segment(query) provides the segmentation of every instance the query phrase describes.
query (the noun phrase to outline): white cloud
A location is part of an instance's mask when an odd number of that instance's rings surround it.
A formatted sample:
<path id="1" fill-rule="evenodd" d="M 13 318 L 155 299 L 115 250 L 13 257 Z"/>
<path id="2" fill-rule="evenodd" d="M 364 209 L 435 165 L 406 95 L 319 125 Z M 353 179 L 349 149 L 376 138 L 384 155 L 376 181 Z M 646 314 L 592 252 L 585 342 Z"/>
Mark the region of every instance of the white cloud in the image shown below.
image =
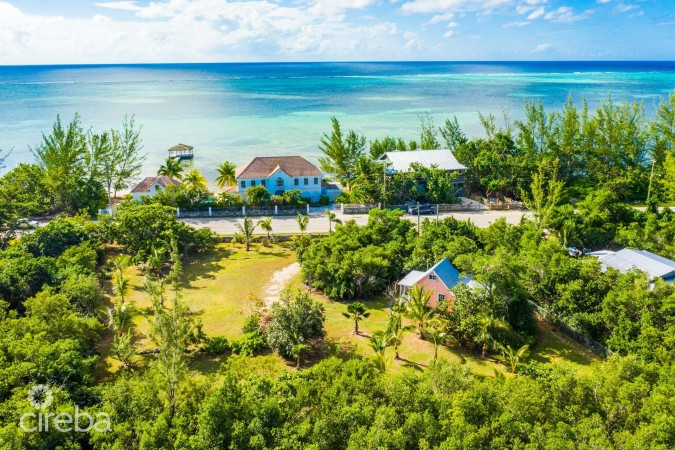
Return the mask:
<path id="1" fill-rule="evenodd" d="M 458 32 L 453 30 L 448 30 L 443 36 L 443 38 L 450 38 L 455 37 L 459 34 Z"/>
<path id="2" fill-rule="evenodd" d="M 573 8 L 565 6 L 562 6 L 553 11 L 546 13 L 544 17 L 546 20 L 550 20 L 558 22 L 568 23 L 586 19 L 595 11 L 591 10 L 586 10 L 579 14 L 575 14 Z"/>
<path id="3" fill-rule="evenodd" d="M 547 0 L 525 0 L 525 3 L 531 5 L 535 6 L 538 5 L 547 3 Z"/>
<path id="4" fill-rule="evenodd" d="M 449 28 L 454 28 L 458 26 L 459 24 L 456 22 L 452 21 L 447 24 L 448 29 Z"/>
<path id="5" fill-rule="evenodd" d="M 542 16 L 544 14 L 545 10 L 543 7 L 539 7 L 529 15 L 528 15 L 527 19 L 529 20 L 533 20 L 538 18 Z"/>
<path id="6" fill-rule="evenodd" d="M 605 4 L 611 2 L 611 0 L 597 0 L 597 2 L 601 4 Z"/>
<path id="7" fill-rule="evenodd" d="M 429 24 L 436 24 L 442 22 L 448 21 L 453 19 L 455 15 L 454 13 L 446 13 L 444 14 L 437 14 L 432 17 L 429 22 Z"/>
<path id="8" fill-rule="evenodd" d="M 119 10 L 134 11 L 139 11 L 143 8 L 137 5 L 136 6 L 137 1 L 117 1 L 113 2 L 94 3 L 95 6 L 106 8 Z"/>
<path id="9" fill-rule="evenodd" d="M 405 13 L 431 13 L 451 11 L 477 11 L 489 9 L 494 7 L 501 6 L 512 3 L 512 0 L 409 0 L 401 6 L 401 10 Z"/>
<path id="10" fill-rule="evenodd" d="M 620 4 L 622 5 L 618 5 L 618 7 L 616 9 L 618 13 L 623 13 L 639 8 L 637 5 L 627 4 Z"/>
<path id="11" fill-rule="evenodd" d="M 512 22 L 508 22 L 501 27 L 506 28 L 514 28 L 526 26 L 531 24 L 533 22 L 527 21 L 516 21 Z"/>
<path id="12" fill-rule="evenodd" d="M 224 61 L 319 59 L 360 58 L 379 58 L 399 54 L 402 47 L 420 46 L 420 39 L 401 38 L 395 23 L 384 21 L 356 25 L 345 19 L 346 10 L 364 8 L 378 0 L 349 0 L 336 7 L 329 0 L 296 2 L 293 7 L 282 6 L 270 0 L 242 1 L 212 0 L 172 0 L 154 1 L 143 7 L 137 2 L 106 2 L 98 4 L 101 8 L 123 10 L 132 13 L 128 19 L 113 19 L 103 15 L 87 18 L 79 18 L 30 14 L 0 0 L 0 61 L 5 64 L 35 64 L 68 63 Z"/>
<path id="13" fill-rule="evenodd" d="M 552 49 L 552 45 L 547 43 L 543 43 L 538 45 L 531 51 L 534 53 L 544 52 L 548 51 Z"/>

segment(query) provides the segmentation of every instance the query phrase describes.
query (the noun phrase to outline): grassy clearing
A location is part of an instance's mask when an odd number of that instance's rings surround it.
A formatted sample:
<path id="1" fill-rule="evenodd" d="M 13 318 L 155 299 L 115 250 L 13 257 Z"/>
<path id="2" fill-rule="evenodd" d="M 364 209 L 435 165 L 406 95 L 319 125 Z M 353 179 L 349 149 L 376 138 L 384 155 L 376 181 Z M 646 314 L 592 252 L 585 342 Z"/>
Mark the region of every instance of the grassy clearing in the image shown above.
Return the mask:
<path id="1" fill-rule="evenodd" d="M 263 298 L 273 274 L 296 261 L 294 252 L 285 244 L 270 247 L 254 244 L 248 253 L 242 244 L 222 244 L 211 254 L 196 257 L 184 263 L 183 300 L 202 322 L 206 336 L 224 335 L 228 338 L 240 337 L 249 294 Z M 353 335 L 353 322 L 342 315 L 347 309 L 347 302 L 333 301 L 314 291 L 313 296 L 324 305 L 326 312 L 326 340 L 338 347 L 342 357 L 371 357 L 375 354 L 368 344 L 371 334 L 386 328 L 389 304 L 387 298 L 381 297 L 364 302 L 370 311 L 370 317 L 360 323 L 360 335 Z M 581 373 L 588 371 L 594 358 L 592 353 L 546 324 L 541 322 L 539 343 L 531 351 L 531 358 L 541 362 L 566 363 Z M 272 374 L 291 369 L 293 365 L 274 354 L 267 354 L 255 357 L 240 357 L 227 354 L 216 358 L 196 353 L 190 360 L 190 368 L 199 374 L 216 374 L 224 361 L 243 366 L 252 373 Z M 128 297 L 140 312 L 134 321 L 137 347 L 140 351 L 154 348 L 149 336 L 151 324 L 151 301 L 143 289 L 143 271 L 138 268 L 128 268 L 127 274 L 131 279 L 132 288 Z M 391 373 L 423 370 L 433 360 L 433 346 L 431 342 L 421 340 L 414 331 L 406 335 L 400 350 L 401 361 L 392 360 Z M 481 358 L 478 353 L 457 345 L 450 345 L 439 348 L 439 357 L 465 366 L 478 376 L 494 376 L 494 369 L 504 372 L 505 368 L 499 357 Z M 99 369 L 99 379 L 114 377 L 119 365 L 108 353 L 109 339 L 100 345 L 103 356 Z M 288 285 L 294 288 L 307 289 L 296 275 Z M 308 365 L 318 360 L 327 352 L 319 352 L 309 357 Z M 145 367 L 154 356 L 141 356 L 140 365 Z M 167 297 L 172 296 L 172 289 L 167 288 Z"/>

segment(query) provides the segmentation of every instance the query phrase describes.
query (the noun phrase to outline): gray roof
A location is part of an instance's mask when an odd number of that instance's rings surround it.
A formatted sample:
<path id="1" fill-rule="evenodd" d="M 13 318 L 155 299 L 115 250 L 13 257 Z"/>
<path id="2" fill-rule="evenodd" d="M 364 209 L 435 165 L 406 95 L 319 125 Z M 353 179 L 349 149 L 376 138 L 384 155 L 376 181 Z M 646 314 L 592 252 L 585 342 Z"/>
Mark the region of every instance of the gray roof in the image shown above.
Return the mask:
<path id="1" fill-rule="evenodd" d="M 440 149 L 438 150 L 426 150 L 404 151 L 388 152 L 379 158 L 382 161 L 390 161 L 388 169 L 397 172 L 404 172 L 410 170 L 411 164 L 417 163 L 427 168 L 434 166 L 437 168 L 450 171 L 462 171 L 467 170 L 467 167 L 459 163 L 450 149 Z"/>
<path id="2" fill-rule="evenodd" d="M 604 271 L 607 267 L 611 267 L 624 273 L 634 268 L 648 273 L 651 279 L 666 277 L 675 273 L 675 261 L 670 260 L 645 250 L 623 249 L 617 252 L 604 251 L 590 253 L 598 258 Z"/>
<path id="3" fill-rule="evenodd" d="M 405 287 L 410 287 L 414 285 L 424 276 L 426 272 L 424 272 L 413 270 L 407 274 L 404 278 L 400 280 L 398 284 Z"/>

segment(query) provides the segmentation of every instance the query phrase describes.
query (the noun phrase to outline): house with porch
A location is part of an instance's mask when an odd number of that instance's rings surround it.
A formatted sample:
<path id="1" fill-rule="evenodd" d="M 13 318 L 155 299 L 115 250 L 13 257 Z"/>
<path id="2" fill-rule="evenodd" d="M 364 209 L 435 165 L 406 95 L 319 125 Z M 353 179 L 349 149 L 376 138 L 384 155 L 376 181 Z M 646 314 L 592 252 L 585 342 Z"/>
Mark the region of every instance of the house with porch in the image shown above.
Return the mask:
<path id="1" fill-rule="evenodd" d="M 160 192 L 164 192 L 169 185 L 180 185 L 182 182 L 166 176 L 154 176 L 152 177 L 147 177 L 131 190 L 131 192 L 133 199 L 140 202 L 142 197 L 146 196 L 151 197 Z"/>
<path id="2" fill-rule="evenodd" d="M 316 166 L 300 156 L 280 156 L 278 157 L 255 157 L 235 171 L 236 185 L 225 191 L 231 193 L 237 193 L 245 199 L 245 191 L 252 187 L 263 186 L 273 195 L 281 195 L 290 190 L 299 190 L 304 198 L 310 199 L 311 202 L 317 202 L 324 193 L 328 185 L 323 183 L 324 175 Z"/>
<path id="3" fill-rule="evenodd" d="M 449 173 L 457 173 L 457 178 L 453 181 L 454 197 L 464 196 L 464 172 L 469 168 L 458 162 L 451 150 L 447 149 L 438 149 L 434 150 L 423 150 L 387 152 L 378 159 L 385 164 L 385 170 L 387 174 L 411 171 L 414 163 L 426 168 L 431 168 L 442 169 Z"/>
<path id="4" fill-rule="evenodd" d="M 455 297 L 452 291 L 458 284 L 462 283 L 471 287 L 476 287 L 480 285 L 469 275 L 461 277 L 458 269 L 446 258 L 445 258 L 425 272 L 415 270 L 411 271 L 402 279 L 397 283 L 397 293 L 400 298 L 407 298 L 410 289 L 414 286 L 418 286 L 422 288 L 427 292 L 433 289 L 433 294 L 428 305 L 430 307 L 435 307 L 438 302 L 443 301 L 453 302 Z"/>

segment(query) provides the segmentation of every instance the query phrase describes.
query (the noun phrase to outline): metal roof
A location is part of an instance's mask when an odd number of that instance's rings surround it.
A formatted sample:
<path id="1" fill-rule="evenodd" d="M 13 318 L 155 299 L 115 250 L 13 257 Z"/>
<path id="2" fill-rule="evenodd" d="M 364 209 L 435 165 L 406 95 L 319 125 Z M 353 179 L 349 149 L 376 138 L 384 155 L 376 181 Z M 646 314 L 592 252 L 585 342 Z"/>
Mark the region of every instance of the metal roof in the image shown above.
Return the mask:
<path id="1" fill-rule="evenodd" d="M 432 273 L 438 276 L 438 277 L 449 290 L 456 285 L 460 280 L 459 272 L 446 257 L 441 261 L 425 272 L 418 271 L 414 270 L 407 274 L 398 284 L 405 287 L 410 287 L 414 285 L 422 279 Z"/>
<path id="2" fill-rule="evenodd" d="M 425 150 L 405 151 L 387 152 L 379 158 L 382 161 L 389 161 L 390 165 L 388 169 L 395 172 L 404 172 L 410 170 L 411 164 L 416 163 L 428 168 L 435 166 L 436 168 L 451 171 L 462 171 L 467 170 L 467 167 L 459 163 L 450 149 L 440 149 L 438 150 Z"/>
<path id="3" fill-rule="evenodd" d="M 648 273 L 651 279 L 666 277 L 675 273 L 675 261 L 670 260 L 645 250 L 623 249 L 617 252 L 611 252 L 607 251 L 590 253 L 598 258 L 601 264 L 602 269 L 606 270 L 607 267 L 611 267 L 624 273 L 634 268 Z"/>

